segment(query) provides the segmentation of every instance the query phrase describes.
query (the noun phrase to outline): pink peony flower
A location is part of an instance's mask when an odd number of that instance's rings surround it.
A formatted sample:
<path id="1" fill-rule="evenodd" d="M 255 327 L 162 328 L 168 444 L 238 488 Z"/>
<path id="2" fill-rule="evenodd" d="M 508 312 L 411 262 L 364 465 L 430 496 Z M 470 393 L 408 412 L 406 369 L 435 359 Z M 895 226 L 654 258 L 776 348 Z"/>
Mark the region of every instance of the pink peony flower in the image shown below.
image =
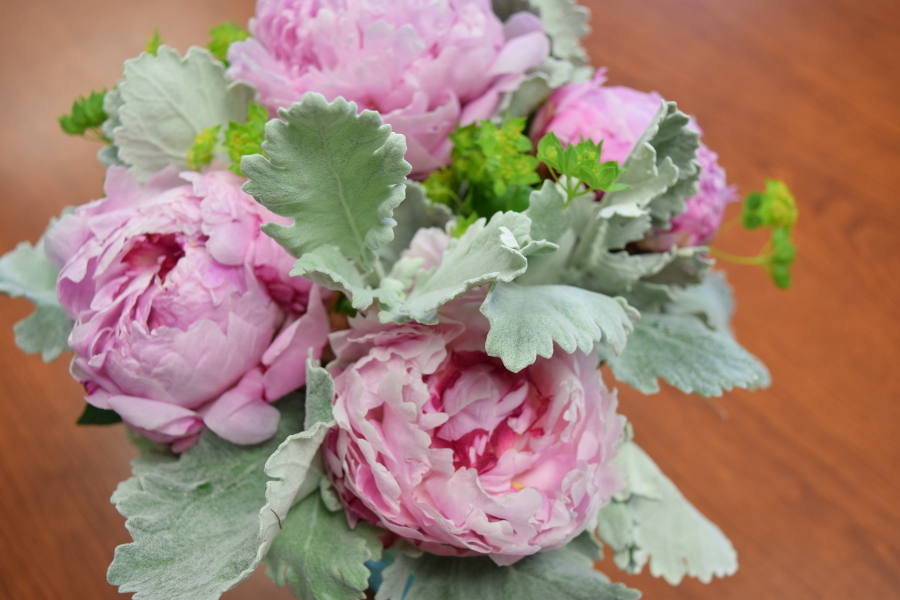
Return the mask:
<path id="1" fill-rule="evenodd" d="M 532 138 L 536 141 L 551 130 L 564 145 L 590 139 L 597 143 L 603 140 L 602 159 L 624 162 L 659 108 L 662 97 L 654 92 L 646 93 L 620 86 L 604 86 L 606 72 L 601 68 L 592 81 L 569 84 L 556 90 L 536 116 L 531 129 Z M 688 200 L 686 212 L 672 219 L 672 227 L 669 231 L 656 230 L 639 243 L 645 250 L 664 251 L 675 245 L 686 247 L 705 244 L 711 240 L 721 224 L 725 205 L 736 198 L 735 189 L 727 185 L 724 170 L 717 162 L 717 155 L 701 143 L 697 158 L 702 168 L 698 194 Z M 690 126 L 700 133 L 699 127 L 692 121 Z"/>
<path id="2" fill-rule="evenodd" d="M 61 268 L 57 291 L 62 306 L 76 321 L 69 343 L 75 353 L 71 370 L 87 391 L 87 401 L 98 408 L 115 410 L 126 423 L 156 442 L 171 444 L 177 452 L 193 445 L 204 425 L 231 442 L 245 444 L 262 442 L 274 434 L 280 413 L 269 404 L 305 383 L 305 358 L 310 347 L 318 354 L 327 341 L 328 323 L 319 288 L 304 280 L 287 276 L 294 259 L 258 229 L 261 223 L 279 219 L 241 191 L 241 179 L 228 172 L 182 174 L 191 184 L 161 189 L 159 176 L 141 188 L 124 168 L 114 167 L 108 171 L 105 198 L 83 206 L 63 218 L 46 236 L 47 255 Z"/>
<path id="3" fill-rule="evenodd" d="M 619 473 L 611 463 L 626 420 L 615 412 L 617 399 L 602 383 L 595 355 L 555 353 L 518 373 L 508 372 L 499 360 L 486 355 L 484 345 L 488 322 L 477 310 L 485 294 L 482 289 L 444 307 L 439 324 L 380 324 L 373 318 L 352 320 L 352 328 L 331 335 L 337 357 L 334 414 L 338 425 L 330 431 L 323 446 L 326 469 L 344 503 L 352 526 L 360 519 L 376 523 L 426 551 L 441 555 L 489 555 L 497 564 L 506 565 L 540 551 L 560 547 L 596 523 L 598 510 L 624 485 Z"/>
<path id="4" fill-rule="evenodd" d="M 249 24 L 254 37 L 229 47 L 230 77 L 256 85 L 262 102 L 274 116 L 278 107 L 288 107 L 310 91 L 321 93 L 330 101 L 340 96 L 357 103 L 360 109 L 377 110 L 394 131 L 407 136 L 407 159 L 413 166 L 412 177 L 422 177 L 449 161 L 451 145 L 446 137 L 458 123 L 466 124 L 493 116 L 503 93 L 517 88 L 526 70 L 544 60 L 550 49 L 540 21 L 532 13 L 516 13 L 503 24 L 493 13 L 490 0 L 398 0 L 390 3 L 361 0 L 258 0 L 255 18 Z"/>

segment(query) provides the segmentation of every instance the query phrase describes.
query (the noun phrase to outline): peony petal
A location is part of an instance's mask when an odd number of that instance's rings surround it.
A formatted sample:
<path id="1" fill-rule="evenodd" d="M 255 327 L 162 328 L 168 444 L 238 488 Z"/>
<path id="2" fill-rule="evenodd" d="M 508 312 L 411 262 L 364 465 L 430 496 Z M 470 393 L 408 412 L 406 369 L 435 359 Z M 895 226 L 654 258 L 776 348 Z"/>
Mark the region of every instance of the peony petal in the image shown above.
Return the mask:
<path id="1" fill-rule="evenodd" d="M 222 438 L 237 444 L 255 444 L 268 440 L 275 433 L 280 415 L 279 411 L 263 399 L 263 376 L 259 370 L 253 370 L 248 372 L 236 386 L 205 407 L 201 411 L 205 425 Z"/>
<path id="2" fill-rule="evenodd" d="M 320 357 L 323 348 L 327 342 L 329 327 L 327 314 L 321 298 L 322 292 L 320 286 L 312 286 L 309 297 L 306 314 L 283 329 L 262 356 L 261 361 L 267 368 L 263 377 L 266 401 L 272 402 L 305 384 L 306 378 L 306 361 L 310 347 L 316 359 Z"/>

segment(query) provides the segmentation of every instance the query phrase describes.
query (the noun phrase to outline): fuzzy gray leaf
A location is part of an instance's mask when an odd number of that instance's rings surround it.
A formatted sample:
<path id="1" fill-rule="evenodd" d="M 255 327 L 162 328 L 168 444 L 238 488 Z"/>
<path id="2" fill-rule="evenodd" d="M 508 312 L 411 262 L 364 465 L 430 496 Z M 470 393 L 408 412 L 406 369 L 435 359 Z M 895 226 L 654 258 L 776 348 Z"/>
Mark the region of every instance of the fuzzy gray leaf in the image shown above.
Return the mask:
<path id="1" fill-rule="evenodd" d="M 641 594 L 620 584 L 614 584 L 603 574 L 593 569 L 593 561 L 576 548 L 565 546 L 559 549 L 529 556 L 507 567 L 499 567 L 487 557 L 454 558 L 424 554 L 415 559 L 401 553 L 383 573 L 384 580 L 375 600 L 545 600 L 549 598 L 564 598 L 568 600 L 637 600 Z M 415 576 L 405 595 L 408 579 Z"/>
<path id="2" fill-rule="evenodd" d="M 554 182 L 547 180 L 543 184 L 540 190 L 533 191 L 530 196 L 529 208 L 523 212 L 532 222 L 530 232 L 532 238 L 545 240 L 555 243 L 559 242 L 569 228 L 569 214 L 566 210 L 565 197 Z"/>
<path id="3" fill-rule="evenodd" d="M 320 448 L 327 433 L 335 423 L 331 409 L 334 396 L 334 383 L 329 373 L 318 364 L 311 352 L 307 362 L 307 375 L 304 430 L 288 436 L 265 463 L 265 474 L 273 480 L 266 483 L 266 504 L 259 512 L 259 535 L 260 545 L 257 556 L 257 562 L 265 557 L 293 506 L 321 487 L 324 473 Z"/>
<path id="4" fill-rule="evenodd" d="M 366 561 L 380 559 L 382 547 L 378 528 L 361 521 L 354 530 L 349 529 L 344 511 L 330 512 L 318 494 L 311 494 L 295 506 L 284 521 L 284 530 L 275 540 L 266 558 L 267 573 L 279 587 L 288 584 L 294 596 L 307 600 L 358 600 L 366 597 L 365 591 L 368 587 L 369 569 L 365 566 Z"/>
<path id="5" fill-rule="evenodd" d="M 258 155 L 243 157 L 242 170 L 249 180 L 243 189 L 276 214 L 293 218 L 295 223 L 288 227 L 269 223 L 262 228 L 296 257 L 323 246 L 337 246 L 345 258 L 356 260 L 364 271 L 370 270 L 376 261 L 376 251 L 393 239 L 393 211 L 405 197 L 404 180 L 412 168 L 403 158 L 406 151 L 405 139 L 383 124 L 379 114 L 368 110 L 357 115 L 357 104 L 339 98 L 329 104 L 321 94 L 307 93 L 300 102 L 278 112 L 282 120 L 273 119 L 266 126 L 266 139 L 262 147 L 268 158 Z"/>
<path id="6" fill-rule="evenodd" d="M 678 286 L 697 284 L 703 281 L 715 262 L 708 255 L 709 249 L 705 246 L 694 247 L 680 248 L 676 247 L 671 250 L 672 258 L 658 273 L 645 277 L 646 281 L 650 283 Z"/>
<path id="7" fill-rule="evenodd" d="M 693 505 L 689 503 L 646 453 L 632 442 L 625 442 L 620 448 L 619 455 L 613 460 L 624 468 L 629 485 L 626 496 L 612 502 L 600 511 L 599 528 L 600 537 L 613 548 L 616 565 L 632 573 L 639 573 L 649 560 L 651 575 L 664 578 L 672 585 L 678 585 L 685 576 L 695 577 L 708 584 L 714 576 L 722 577 L 734 574 L 737 569 L 737 555 L 732 545 L 719 528 L 703 516 Z"/>
<path id="8" fill-rule="evenodd" d="M 616 213 L 633 216 L 635 208 L 647 210 L 651 216 L 655 226 L 667 229 L 671 218 L 684 212 L 686 200 L 696 194 L 700 172 L 695 153 L 699 147 L 699 134 L 688 128 L 689 118 L 678 110 L 674 102 L 662 102 L 659 110 L 625 162 L 625 172 L 617 182 L 627 184 L 631 188 L 607 194 L 602 203 L 604 216 L 609 217 Z"/>
<path id="9" fill-rule="evenodd" d="M 721 396 L 723 391 L 738 387 L 749 389 L 767 386 L 770 380 L 767 369 L 735 341 L 728 332 L 712 330 L 695 316 L 672 314 L 644 314 L 631 335 L 624 351 L 618 356 L 603 352 L 615 377 L 645 393 L 655 393 L 659 391 L 657 376 L 686 393 L 697 393 L 704 396 Z"/>
<path id="10" fill-rule="evenodd" d="M 414 181 L 407 182 L 405 200 L 394 210 L 393 217 L 397 224 L 393 230 L 393 240 L 380 248 L 379 255 L 387 269 L 391 268 L 399 259 L 402 252 L 407 249 L 416 233 L 419 229 L 436 227 L 443 230 L 448 221 L 453 217 L 452 213 L 446 205 L 433 203 L 428 199 L 422 186 Z"/>
<path id="11" fill-rule="evenodd" d="M 615 353 L 620 353 L 639 315 L 622 300 L 574 287 L 553 285 L 521 286 L 514 283 L 498 283 L 493 286 L 481 307 L 481 311 L 490 321 L 490 329 L 486 342 L 487 354 L 501 358 L 507 369 L 515 373 L 534 363 L 538 355 L 549 359 L 554 351 L 554 343 L 567 354 L 579 350 L 584 353 L 592 352 L 595 344 L 603 342 Z"/>
<path id="12" fill-rule="evenodd" d="M 241 446 L 230 443 L 205 430 L 196 445 L 180 455 L 144 453 L 133 462 L 133 477 L 120 485 L 112 497 L 118 511 L 127 518 L 126 526 L 135 542 L 117 547 L 107 579 L 123 593 L 135 592 L 135 600 L 214 600 L 250 575 L 258 564 L 260 551 L 266 541 L 259 539 L 261 509 L 266 503 L 267 476 L 264 471 L 266 461 L 288 435 L 300 429 L 303 419 L 300 396 L 289 396 L 278 404 L 281 415 L 277 434 L 269 442 L 253 446 Z"/>
<path id="13" fill-rule="evenodd" d="M 488 223 L 483 217 L 472 224 L 461 238 L 453 240 L 444 255 L 441 264 L 422 281 L 418 282 L 405 300 L 401 300 L 388 312 L 381 313 L 382 318 L 401 320 L 410 318 L 425 323 L 434 324 L 437 319 L 437 309 L 444 304 L 460 296 L 470 289 L 492 282 L 509 282 L 525 272 L 528 262 L 525 256 L 527 249 L 535 244 L 529 236 L 531 221 L 527 216 L 514 212 L 496 213 Z"/>
<path id="14" fill-rule="evenodd" d="M 243 83 L 230 83 L 226 77 L 223 65 L 205 49 L 191 47 L 183 59 L 173 48 L 161 46 L 156 55 L 146 53 L 125 62 L 124 78 L 110 97 L 109 106 L 115 110 L 108 123 L 117 152 L 117 159 L 128 165 L 135 177 L 142 182 L 171 164 L 180 170 L 187 170 L 186 154 L 193 145 L 197 134 L 209 127 L 226 124 L 230 121 L 245 122 L 249 103 L 255 96 L 255 89 Z"/>
<path id="15" fill-rule="evenodd" d="M 13 297 L 24 297 L 36 305 L 36 311 L 27 318 L 17 323 L 14 327 L 16 343 L 25 353 L 41 353 L 45 362 L 52 361 L 68 348 L 67 339 L 72 330 L 73 322 L 59 304 L 56 294 L 56 284 L 58 271 L 49 261 L 44 250 L 43 238 L 34 246 L 27 242 L 22 242 L 14 249 L 0 258 L 0 292 Z"/>
<path id="16" fill-rule="evenodd" d="M 365 282 L 364 278 L 354 263 L 343 255 L 337 247 L 325 244 L 306 253 L 298 259 L 290 273 L 293 276 L 300 276 L 329 289 L 342 292 L 351 300 L 352 306 L 358 310 L 367 310 L 377 299 L 383 304 L 388 306 L 394 303 L 399 295 L 394 291 L 380 288 L 374 289 Z"/>

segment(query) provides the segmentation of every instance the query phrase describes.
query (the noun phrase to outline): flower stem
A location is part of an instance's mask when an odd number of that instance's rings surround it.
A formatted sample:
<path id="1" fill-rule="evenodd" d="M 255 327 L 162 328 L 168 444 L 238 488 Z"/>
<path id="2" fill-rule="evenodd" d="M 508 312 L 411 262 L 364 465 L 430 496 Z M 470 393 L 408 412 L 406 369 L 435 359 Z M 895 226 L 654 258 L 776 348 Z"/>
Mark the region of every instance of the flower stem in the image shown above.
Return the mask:
<path id="1" fill-rule="evenodd" d="M 770 257 L 766 254 L 761 254 L 751 257 L 739 256 L 725 252 L 710 246 L 709 251 L 713 257 L 737 264 L 748 265 L 762 266 L 766 264 Z"/>

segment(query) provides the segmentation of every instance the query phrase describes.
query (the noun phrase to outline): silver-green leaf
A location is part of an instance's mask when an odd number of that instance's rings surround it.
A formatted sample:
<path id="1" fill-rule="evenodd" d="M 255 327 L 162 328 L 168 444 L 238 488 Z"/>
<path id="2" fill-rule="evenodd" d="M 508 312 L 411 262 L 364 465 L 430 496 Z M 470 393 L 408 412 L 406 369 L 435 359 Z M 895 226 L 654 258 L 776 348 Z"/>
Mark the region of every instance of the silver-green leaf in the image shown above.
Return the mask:
<path id="1" fill-rule="evenodd" d="M 108 580 L 123 593 L 135 592 L 134 600 L 214 600 L 249 576 L 258 564 L 261 545 L 259 514 L 266 501 L 267 476 L 264 471 L 266 461 L 286 437 L 302 428 L 303 414 L 301 397 L 290 396 L 278 403 L 281 415 L 277 434 L 268 442 L 253 446 L 241 446 L 230 443 L 205 430 L 196 445 L 179 456 L 154 453 L 141 454 L 133 463 L 133 477 L 121 484 L 111 498 L 118 511 L 127 518 L 126 525 L 134 541 L 116 549 L 114 560 L 108 571 Z"/>
<path id="2" fill-rule="evenodd" d="M 569 228 L 570 215 L 566 210 L 565 202 L 566 198 L 554 182 L 547 179 L 543 184 L 541 189 L 533 191 L 530 196 L 529 207 L 523 213 L 531 219 L 531 228 L 529 233 L 533 239 L 542 239 L 555 243 L 559 242 Z"/>
<path id="3" fill-rule="evenodd" d="M 552 285 L 521 286 L 514 283 L 497 283 L 491 288 L 480 310 L 490 321 L 490 330 L 486 340 L 486 350 L 489 355 L 500 357 L 508 370 L 517 372 L 533 363 L 538 355 L 548 359 L 552 356 L 555 344 L 566 353 L 578 351 L 590 353 L 596 343 L 605 343 L 616 355 L 622 351 L 639 315 L 620 298 L 614 298 L 572 286 Z"/>
<path id="4" fill-rule="evenodd" d="M 315 360 L 312 355 L 312 349 L 310 349 L 310 355 L 307 360 L 306 367 L 307 378 L 306 387 L 307 396 L 306 401 L 306 411 L 304 423 L 304 428 L 309 429 L 318 423 L 330 423 L 333 419 L 332 407 L 335 395 L 335 388 L 333 379 L 330 373 Z"/>
<path id="5" fill-rule="evenodd" d="M 529 11 L 539 16 L 551 41 L 551 55 L 559 59 L 571 60 L 577 64 L 585 64 L 588 56 L 578 41 L 590 33 L 590 10 L 579 5 L 573 0 L 493 0 L 492 5 L 494 11 L 502 20 L 506 20 L 513 14 L 520 11 Z"/>
<path id="6" fill-rule="evenodd" d="M 256 93 L 252 87 L 243 83 L 232 83 L 225 76 L 224 66 L 207 50 L 192 46 L 183 58 L 172 48 L 161 46 L 156 55 L 146 53 L 125 62 L 124 79 L 118 85 L 109 105 L 117 110 L 110 122 L 113 142 L 117 150 L 117 159 L 128 165 L 133 175 L 141 182 L 172 164 L 179 170 L 187 170 L 186 154 L 193 145 L 197 134 L 209 127 L 226 124 L 230 121 L 245 122 L 248 108 Z"/>
<path id="7" fill-rule="evenodd" d="M 329 104 L 321 94 L 307 93 L 300 102 L 278 112 L 282 120 L 272 120 L 266 126 L 266 138 L 262 148 L 267 157 L 256 155 L 243 157 L 241 168 L 249 180 L 243 189 L 276 214 L 293 218 L 295 223 L 288 227 L 269 223 L 262 229 L 297 257 L 322 246 L 336 246 L 345 258 L 355 260 L 364 271 L 371 270 L 376 260 L 376 251 L 393 239 L 393 210 L 403 201 L 405 194 L 404 180 L 412 167 L 403 159 L 406 149 L 404 136 L 393 133 L 376 112 L 366 110 L 357 115 L 357 104 L 339 98 Z"/>
<path id="8" fill-rule="evenodd" d="M 374 289 L 367 283 L 364 275 L 360 273 L 355 263 L 341 254 L 340 250 L 334 246 L 321 246 L 299 257 L 289 275 L 303 277 L 326 288 L 344 293 L 351 301 L 353 307 L 358 310 L 366 310 L 377 300 L 379 304 L 387 307 L 393 305 L 400 296 L 398 290 L 390 286 L 390 281 L 387 277 L 381 281 L 381 286 Z"/>
<path id="9" fill-rule="evenodd" d="M 602 213 L 606 218 L 616 214 L 633 215 L 635 207 L 649 212 L 655 226 L 667 229 L 671 218 L 686 210 L 685 201 L 696 194 L 700 170 L 695 158 L 699 144 L 699 134 L 688 128 L 689 118 L 672 102 L 661 102 L 658 112 L 624 163 L 625 172 L 616 183 L 628 184 L 629 188 L 607 194 L 602 201 Z"/>
<path id="10" fill-rule="evenodd" d="M 321 487 L 324 471 L 320 448 L 327 433 L 335 423 L 331 410 L 334 394 L 334 383 L 329 373 L 318 364 L 311 352 L 307 362 L 307 376 L 304 427 L 303 431 L 288 436 L 265 463 L 265 474 L 273 479 L 266 484 L 266 504 L 259 512 L 259 535 L 260 545 L 256 559 L 263 560 L 293 506 Z"/>
<path id="11" fill-rule="evenodd" d="M 14 326 L 16 343 L 26 353 L 41 353 L 45 362 L 52 361 L 68 348 L 67 339 L 72 330 L 73 322 L 59 304 L 56 294 L 56 284 L 58 271 L 49 261 L 45 252 L 43 238 L 34 246 L 27 242 L 22 242 L 14 249 L 0 258 L 0 292 L 13 297 L 24 297 L 36 305 L 36 311 L 31 315 Z"/>
<path id="12" fill-rule="evenodd" d="M 728 332 L 711 329 L 698 317 L 691 315 L 645 313 L 636 325 L 624 351 L 618 357 L 607 352 L 605 356 L 615 377 L 645 393 L 659 392 L 658 376 L 685 393 L 697 393 L 704 396 L 721 396 L 723 391 L 738 387 L 748 389 L 767 386 L 770 380 L 768 372 L 764 365 L 740 346 Z"/>
<path id="13" fill-rule="evenodd" d="M 565 546 L 559 549 L 536 554 L 522 559 L 510 566 L 500 567 L 488 558 L 480 557 L 455 558 L 423 554 L 416 559 L 400 553 L 395 562 L 383 572 L 383 581 L 375 600 L 545 600 L 552 598 L 571 600 L 637 600 L 641 594 L 618 583 L 612 584 L 605 575 L 593 569 L 593 560 L 576 548 Z M 410 576 L 414 577 L 407 590 Z"/>
<path id="14" fill-rule="evenodd" d="M 349 528 L 344 511 L 331 512 L 318 494 L 311 494 L 295 506 L 284 521 L 284 529 L 274 542 L 266 558 L 267 573 L 279 587 L 288 584 L 295 597 L 307 600 L 357 600 L 365 598 L 370 570 L 365 566 L 366 561 L 380 559 L 382 548 L 378 528 L 361 521 L 354 530 Z"/>
<path id="15" fill-rule="evenodd" d="M 393 230 L 393 240 L 380 248 L 379 255 L 387 271 L 400 259 L 401 253 L 408 248 L 414 236 L 420 229 L 433 227 L 443 229 L 453 215 L 449 208 L 443 204 L 432 203 L 426 194 L 423 186 L 410 180 L 406 185 L 405 200 L 394 210 L 393 217 L 397 224 Z"/>
<path id="16" fill-rule="evenodd" d="M 531 220 L 519 212 L 496 213 L 488 223 L 483 217 L 474 222 L 460 238 L 452 241 L 443 256 L 441 264 L 422 281 L 418 281 L 406 299 L 398 302 L 392 309 L 381 313 L 381 318 L 403 320 L 410 318 L 431 325 L 437 321 L 437 309 L 444 304 L 460 296 L 470 289 L 492 282 L 509 282 L 525 272 L 528 263 L 526 256 L 528 250 L 540 244 L 530 239 Z"/>
<path id="17" fill-rule="evenodd" d="M 628 487 L 600 511 L 599 536 L 614 549 L 614 561 L 621 569 L 637 574 L 649 562 L 651 575 L 663 578 L 672 585 L 678 585 L 685 576 L 695 577 L 708 584 L 714 576 L 722 577 L 734 574 L 737 569 L 737 555 L 732 545 L 719 528 L 703 516 L 693 505 L 689 503 L 646 453 L 631 441 L 623 443 L 614 461 L 625 469 Z"/>

